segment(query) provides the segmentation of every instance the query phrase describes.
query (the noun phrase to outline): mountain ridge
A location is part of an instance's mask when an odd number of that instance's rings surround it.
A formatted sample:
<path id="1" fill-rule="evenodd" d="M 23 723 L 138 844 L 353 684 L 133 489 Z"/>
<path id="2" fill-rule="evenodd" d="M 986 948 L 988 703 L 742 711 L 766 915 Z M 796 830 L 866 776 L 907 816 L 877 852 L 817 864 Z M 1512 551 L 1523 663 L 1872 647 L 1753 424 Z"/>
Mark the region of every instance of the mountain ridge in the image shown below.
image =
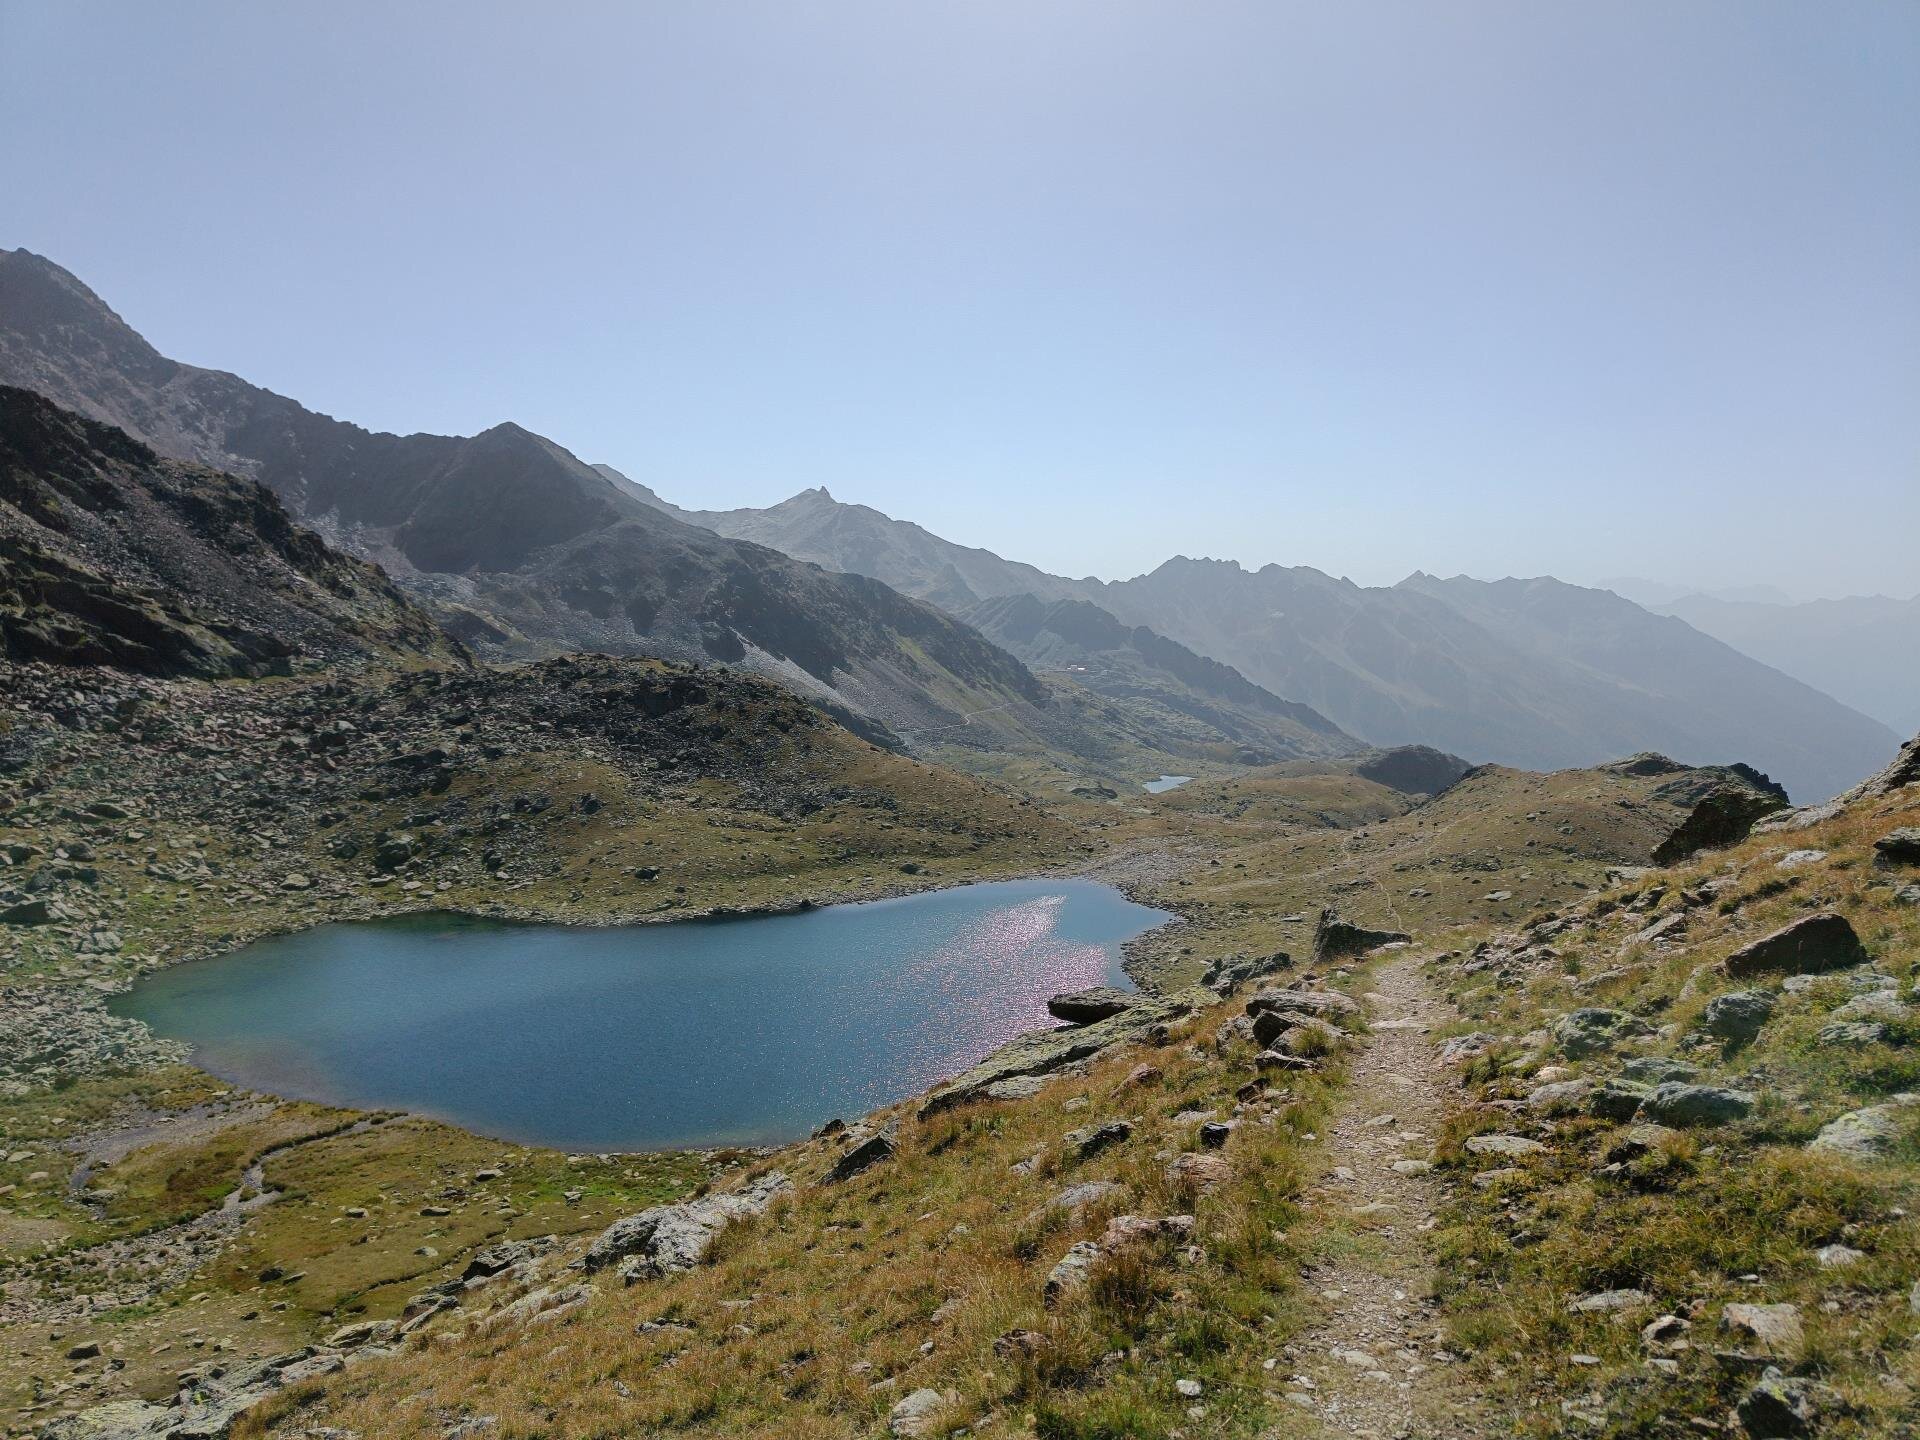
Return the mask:
<path id="1" fill-rule="evenodd" d="M 485 659 L 525 659 L 578 650 L 739 665 L 785 684 L 881 744 L 934 747 L 956 763 L 993 771 L 1010 755 L 1039 761 L 1069 775 L 1133 781 L 1174 757 L 1227 756 L 1232 745 L 1163 710 L 1118 705 L 1057 677 L 1043 684 L 1021 661 L 946 610 L 900 592 L 862 566 L 846 571 L 679 519 L 675 507 L 611 467 L 587 465 L 558 443 L 507 420 L 469 437 L 376 432 L 320 414 L 230 374 L 168 360 L 81 282 L 49 259 L 19 250 L 0 253 L 0 382 L 15 382 L 171 455 L 259 481 L 333 544 L 380 565 Z M 1262 752 L 1291 757 L 1356 750 L 1359 743 L 1324 725 L 1302 726 Z"/>
<path id="2" fill-rule="evenodd" d="M 466 652 L 372 565 L 343 556 L 312 532 L 296 526 L 276 497 L 258 483 L 185 461 L 169 461 L 117 428 L 66 411 L 32 391 L 0 385 L 0 653 L 19 661 L 114 665 L 150 674 L 218 677 L 292 673 L 292 667 L 354 660 L 462 668 L 472 664 Z"/>
<path id="3" fill-rule="evenodd" d="M 1480 759 L 1549 770 L 1596 763 L 1639 749 L 1663 750 L 1701 763 L 1748 760 L 1783 778 L 1799 799 L 1831 796 L 1878 766 L 1900 743 L 1893 729 L 1689 626 L 1682 631 L 1625 598 L 1544 577 L 1486 582 L 1414 572 L 1394 586 L 1369 587 L 1310 568 L 1175 555 L 1147 574 L 1111 583 L 1043 575 L 1039 599 L 1081 599 L 1238 671 L 1257 686 L 1311 707 L 1347 732 L 1375 745 L 1427 744 Z M 682 512 L 725 533 L 747 533 L 801 556 L 860 569 L 965 616 L 986 589 L 1018 594 L 1031 567 L 956 545 L 867 507 L 848 507 L 816 489 L 764 510 Z M 1563 643 L 1584 647 L 1580 660 L 1546 652 L 1543 637 L 1558 630 Z"/>
<path id="4" fill-rule="evenodd" d="M 65 408 L 122 429 L 161 453 L 260 481 L 321 534 L 388 569 L 487 655 L 522 658 L 578 648 L 744 664 L 877 725 L 876 734 L 951 723 L 972 707 L 1013 703 L 1044 711 L 1051 695 L 1020 663 L 937 609 L 763 547 L 743 545 L 679 522 L 551 441 L 507 420 L 471 437 L 375 432 L 313 411 L 231 374 L 184 364 L 161 355 L 78 279 L 46 258 L 18 250 L 0 255 L 0 380 L 39 392 Z"/>

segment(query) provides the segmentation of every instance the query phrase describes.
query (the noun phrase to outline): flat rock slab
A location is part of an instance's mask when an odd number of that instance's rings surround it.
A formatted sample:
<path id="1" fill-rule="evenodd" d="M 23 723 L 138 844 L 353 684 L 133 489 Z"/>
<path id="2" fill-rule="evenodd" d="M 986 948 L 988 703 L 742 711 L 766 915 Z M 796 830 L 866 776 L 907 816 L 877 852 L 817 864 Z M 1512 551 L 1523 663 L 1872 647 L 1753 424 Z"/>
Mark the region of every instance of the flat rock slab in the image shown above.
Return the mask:
<path id="1" fill-rule="evenodd" d="M 1465 1143 L 1465 1148 L 1471 1153 L 1478 1155 L 1492 1155 L 1510 1158 L 1524 1157 L 1545 1152 L 1548 1147 L 1540 1141 L 1521 1136 L 1508 1134 L 1491 1134 L 1470 1137 Z"/>
<path id="2" fill-rule="evenodd" d="M 1769 1304 L 1730 1303 L 1722 1310 L 1721 1327 L 1747 1336 L 1770 1357 L 1791 1361 L 1799 1359 L 1806 1345 L 1798 1308 L 1791 1303 Z"/>
<path id="3" fill-rule="evenodd" d="M 1741 1118 L 1750 1112 L 1755 1098 L 1748 1092 L 1723 1087 L 1674 1082 L 1666 1082 L 1654 1088 L 1641 1105 L 1638 1113 L 1651 1121 L 1673 1127 L 1721 1125 Z"/>
<path id="4" fill-rule="evenodd" d="M 1876 840 L 1874 847 L 1877 859 L 1888 864 L 1907 865 L 1920 865 L 1920 827 L 1901 827 Z"/>
<path id="5" fill-rule="evenodd" d="M 614 1222 L 597 1237 L 585 1255 L 584 1268 L 590 1274 L 623 1261 L 622 1273 L 630 1280 L 692 1268 L 704 1258 L 718 1234 L 736 1220 L 762 1213 L 777 1197 L 793 1188 L 785 1172 L 772 1171 L 740 1189 L 679 1204 L 656 1206 Z"/>
<path id="6" fill-rule="evenodd" d="M 1086 1025 L 1112 1017 L 1130 1009 L 1144 998 L 1139 993 L 1108 986 L 1100 986 L 1076 991 L 1056 994 L 1047 1001 L 1047 1009 L 1055 1018 L 1071 1025 Z"/>
<path id="7" fill-rule="evenodd" d="M 1221 1001 L 1219 996 L 1208 990 L 1197 988 L 1157 997 L 1136 995 L 1133 1006 L 1109 1018 L 1074 1028 L 1033 1031 L 1016 1038 L 943 1087 L 932 1092 L 919 1108 L 923 1119 L 959 1105 L 991 1098 L 992 1087 L 1009 1080 L 1049 1075 L 1141 1037 L 1155 1025 L 1166 1024 Z"/>
<path id="8" fill-rule="evenodd" d="M 1737 978 L 1766 974 L 1807 974 L 1847 968 L 1866 963 L 1869 958 L 1851 924 L 1838 912 L 1826 911 L 1800 919 L 1732 953 L 1724 963 L 1725 974 Z"/>
<path id="9" fill-rule="evenodd" d="M 1758 990 L 1740 990 L 1718 996 L 1709 1002 L 1703 1014 L 1702 1023 L 1708 1033 L 1719 1038 L 1739 1042 L 1751 1042 L 1771 1017 L 1776 1003 L 1772 994 Z"/>
<path id="10" fill-rule="evenodd" d="M 1624 1011 L 1599 1007 L 1583 1007 L 1561 1016 L 1552 1027 L 1553 1040 L 1569 1058 L 1581 1058 L 1613 1049 L 1625 1040 L 1653 1035 L 1655 1028 L 1639 1017 Z"/>

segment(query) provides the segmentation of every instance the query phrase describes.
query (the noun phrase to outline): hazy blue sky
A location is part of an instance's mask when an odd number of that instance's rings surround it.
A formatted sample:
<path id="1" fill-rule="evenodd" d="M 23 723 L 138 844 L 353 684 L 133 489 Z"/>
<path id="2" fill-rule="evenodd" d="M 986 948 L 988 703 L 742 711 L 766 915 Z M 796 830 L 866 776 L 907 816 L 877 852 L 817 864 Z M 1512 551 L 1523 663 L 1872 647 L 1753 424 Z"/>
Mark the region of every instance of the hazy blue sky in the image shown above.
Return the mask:
<path id="1" fill-rule="evenodd" d="M 1061 572 L 1126 575 L 1180 552 L 1313 565 L 1375 583 L 1424 570 L 1777 583 L 1798 594 L 1920 590 L 1920 4 L 1905 0 L 1237 4 L 1216 0 L 875 0 L 871 3 L 175 3 L 0 0 L 0 244 L 42 251 L 75 271 L 168 354 L 237 373 L 374 428 L 469 432 L 511 417 L 695 507 L 769 503 L 812 484 Z"/>

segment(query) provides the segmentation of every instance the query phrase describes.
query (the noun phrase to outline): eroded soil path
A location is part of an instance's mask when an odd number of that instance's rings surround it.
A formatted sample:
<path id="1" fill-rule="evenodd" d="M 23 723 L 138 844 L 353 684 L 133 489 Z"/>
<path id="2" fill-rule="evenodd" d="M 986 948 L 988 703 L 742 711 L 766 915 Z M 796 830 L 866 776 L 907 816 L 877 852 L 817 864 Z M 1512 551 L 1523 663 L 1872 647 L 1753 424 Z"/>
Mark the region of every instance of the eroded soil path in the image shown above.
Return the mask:
<path id="1" fill-rule="evenodd" d="M 1292 1371 L 1281 1389 L 1307 1423 L 1277 1432 L 1352 1436 L 1359 1440 L 1431 1440 L 1498 1435 L 1506 1430 L 1473 1391 L 1463 1366 L 1449 1352 L 1431 1293 L 1434 1270 L 1430 1238 L 1443 1197 L 1443 1183 L 1429 1169 L 1429 1158 L 1449 1108 L 1460 1094 L 1455 1077 L 1439 1062 L 1433 1035 L 1454 1014 L 1422 971 L 1421 958 L 1404 951 L 1378 969 L 1368 996 L 1371 1030 L 1352 1062 L 1350 1083 L 1327 1132 L 1321 1135 L 1327 1169 L 1307 1197 L 1316 1245 L 1304 1282 L 1316 1296 L 1322 1318 L 1279 1363 Z"/>

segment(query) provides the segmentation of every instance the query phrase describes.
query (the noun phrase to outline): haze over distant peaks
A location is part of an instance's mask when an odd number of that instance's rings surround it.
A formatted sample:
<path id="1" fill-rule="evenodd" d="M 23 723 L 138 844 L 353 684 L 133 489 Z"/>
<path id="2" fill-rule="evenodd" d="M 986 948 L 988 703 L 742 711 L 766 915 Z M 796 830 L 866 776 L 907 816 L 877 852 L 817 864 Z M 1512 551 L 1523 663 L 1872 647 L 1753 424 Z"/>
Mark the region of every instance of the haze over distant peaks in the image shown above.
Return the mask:
<path id="1" fill-rule="evenodd" d="M 1859 596 L 1791 604 L 1730 600 L 1695 593 L 1656 608 L 1826 692 L 1908 735 L 1920 728 L 1920 597 Z"/>
<path id="2" fill-rule="evenodd" d="M 1615 577 L 1598 580 L 1593 588 L 1609 590 L 1648 609 L 1661 609 L 1685 597 L 1697 595 L 1734 603 L 1791 604 L 1794 598 L 1779 587 L 1771 584 L 1754 584 L 1726 587 L 1705 587 L 1687 584 L 1677 584 L 1638 577 Z"/>
<path id="3" fill-rule="evenodd" d="M 840 504 L 816 489 L 763 509 L 679 513 L 691 520 L 829 566 L 870 574 L 961 615 L 978 617 L 981 600 L 1026 593 L 1046 601 L 1079 599 L 1231 668 L 1267 692 L 1309 705 L 1351 734 L 1378 745 L 1424 743 L 1474 758 L 1544 769 L 1589 764 L 1652 747 L 1701 763 L 1746 760 L 1779 777 L 1802 800 L 1832 795 L 1884 763 L 1900 742 L 1888 727 L 1690 627 L 1616 596 L 1543 577 L 1488 582 L 1416 572 L 1392 587 L 1369 587 L 1307 567 L 1271 563 L 1252 571 L 1234 560 L 1176 555 L 1148 574 L 1115 583 L 1065 579 L 976 548 L 962 547 L 871 508 Z"/>

